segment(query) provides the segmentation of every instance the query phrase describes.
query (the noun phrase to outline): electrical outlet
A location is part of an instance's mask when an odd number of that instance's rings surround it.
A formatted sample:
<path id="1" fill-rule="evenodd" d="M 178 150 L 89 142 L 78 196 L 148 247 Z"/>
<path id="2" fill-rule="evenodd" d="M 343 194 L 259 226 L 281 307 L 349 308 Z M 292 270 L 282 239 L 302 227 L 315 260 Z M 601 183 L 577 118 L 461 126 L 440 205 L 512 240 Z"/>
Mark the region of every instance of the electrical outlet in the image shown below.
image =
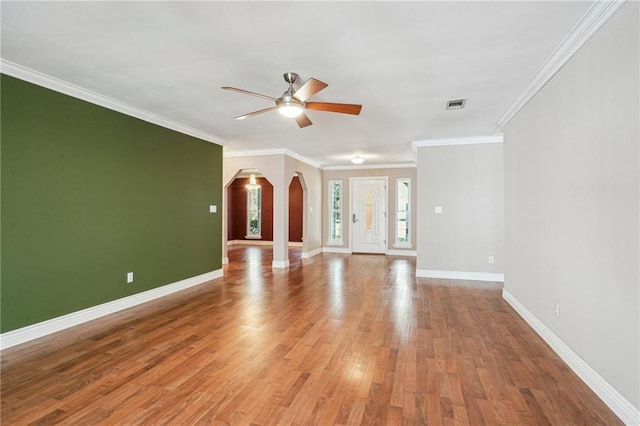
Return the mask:
<path id="1" fill-rule="evenodd" d="M 495 263 L 495 259 L 494 256 L 489 256 L 488 258 L 488 262 L 489 264 L 493 264 Z"/>
<path id="2" fill-rule="evenodd" d="M 434 213 L 437 214 L 442 214 L 443 212 L 443 207 L 441 206 L 435 206 L 434 209 Z"/>
<path id="3" fill-rule="evenodd" d="M 217 206 L 215 205 L 210 205 L 209 208 L 209 212 L 212 213 L 216 213 L 217 211 Z"/>
<path id="4" fill-rule="evenodd" d="M 127 283 L 133 283 L 134 279 L 133 272 L 128 272 L 127 275 Z"/>
<path id="5" fill-rule="evenodd" d="M 560 312 L 560 304 L 557 300 L 555 303 L 555 314 L 556 318 L 559 318 Z"/>

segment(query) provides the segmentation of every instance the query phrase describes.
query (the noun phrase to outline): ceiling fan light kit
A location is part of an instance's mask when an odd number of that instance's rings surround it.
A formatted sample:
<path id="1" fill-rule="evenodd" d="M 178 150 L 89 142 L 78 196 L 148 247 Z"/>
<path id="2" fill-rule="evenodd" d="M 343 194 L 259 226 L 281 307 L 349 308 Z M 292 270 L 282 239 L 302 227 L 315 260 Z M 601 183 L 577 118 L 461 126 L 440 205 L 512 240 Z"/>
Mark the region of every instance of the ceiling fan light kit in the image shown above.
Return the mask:
<path id="1" fill-rule="evenodd" d="M 298 116 L 303 113 L 303 107 L 293 104 L 281 104 L 278 108 L 279 113 L 284 116 L 286 117 L 293 118 Z"/>
<path id="2" fill-rule="evenodd" d="M 245 119 L 262 113 L 277 109 L 281 115 L 295 119 L 300 128 L 306 127 L 313 124 L 303 110 L 307 109 L 356 115 L 359 115 L 362 105 L 318 102 L 305 102 L 311 97 L 328 86 L 327 84 L 311 77 L 298 89 L 294 91 L 293 85 L 299 78 L 298 74 L 291 72 L 283 74 L 284 79 L 290 85 L 280 98 L 276 98 L 232 87 L 221 87 L 223 89 L 266 99 L 274 102 L 275 106 L 252 112 L 235 118 L 239 120 Z"/>
<path id="3" fill-rule="evenodd" d="M 355 157 L 351 159 L 351 162 L 354 164 L 359 165 L 363 163 L 365 161 L 364 158 L 363 158 L 358 155 L 355 156 Z"/>

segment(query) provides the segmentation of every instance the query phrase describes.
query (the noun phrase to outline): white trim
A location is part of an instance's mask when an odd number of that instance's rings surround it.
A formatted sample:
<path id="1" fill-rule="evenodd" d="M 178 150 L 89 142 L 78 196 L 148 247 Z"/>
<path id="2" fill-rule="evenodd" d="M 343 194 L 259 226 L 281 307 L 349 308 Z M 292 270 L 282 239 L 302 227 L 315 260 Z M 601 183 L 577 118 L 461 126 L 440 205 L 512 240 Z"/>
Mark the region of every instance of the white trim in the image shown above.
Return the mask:
<path id="1" fill-rule="evenodd" d="M 301 258 L 304 259 L 308 259 L 322 253 L 323 249 L 324 248 L 320 247 L 318 248 L 317 248 L 307 252 L 303 251 L 301 255 Z"/>
<path id="2" fill-rule="evenodd" d="M 351 254 L 351 250 L 349 248 L 333 247 L 326 247 L 326 246 L 322 248 L 322 252 L 325 253 L 334 253 L 347 254 Z"/>
<path id="3" fill-rule="evenodd" d="M 255 150 L 235 151 L 229 152 L 225 150 L 223 153 L 223 157 L 228 158 L 243 157 L 254 156 L 277 155 L 284 155 L 286 150 L 283 148 L 278 148 L 276 149 L 267 149 Z"/>
<path id="4" fill-rule="evenodd" d="M 224 140 L 219 137 L 157 115 L 153 113 L 92 91 L 20 65 L 0 58 L 0 72 L 2 73 L 75 98 L 80 99 L 99 106 L 167 128 L 200 139 L 220 145 L 224 145 Z"/>
<path id="5" fill-rule="evenodd" d="M 262 229 L 262 190 L 261 185 L 247 185 L 246 192 L 246 232 L 245 239 L 250 240 L 257 240 L 262 239 L 261 231 Z M 256 210 L 258 223 L 257 224 L 257 234 L 251 234 L 251 219 L 252 215 L 251 204 L 252 197 L 254 197 L 254 193 L 258 201 Z"/>
<path id="6" fill-rule="evenodd" d="M 413 248 L 413 245 L 409 243 L 396 243 L 398 244 L 394 244 L 391 246 L 397 249 L 408 249 Z"/>
<path id="7" fill-rule="evenodd" d="M 273 246 L 273 241 L 262 240 L 258 239 L 248 239 L 246 240 L 231 240 L 227 241 L 227 246 L 236 245 L 243 245 L 264 246 Z M 303 242 L 288 242 L 288 247 L 303 247 Z"/>
<path id="8" fill-rule="evenodd" d="M 322 165 L 319 163 L 301 155 L 295 152 L 285 148 L 277 148 L 273 149 L 248 150 L 240 151 L 223 152 L 223 157 L 229 158 L 242 157 L 256 156 L 277 155 L 286 155 L 313 167 L 318 169 L 322 169 Z"/>
<path id="9" fill-rule="evenodd" d="M 273 241 L 269 241 L 257 239 L 251 239 L 247 240 L 229 240 L 226 245 L 244 245 L 265 246 L 273 246 Z"/>
<path id="10" fill-rule="evenodd" d="M 230 257 L 226 256 L 222 258 L 222 263 L 223 265 L 228 264 L 229 264 L 229 258 Z"/>
<path id="11" fill-rule="evenodd" d="M 640 410 L 634 406 L 601 376 L 583 360 L 542 322 L 513 296 L 505 287 L 502 294 L 504 299 L 562 359 L 580 378 L 625 424 L 632 425 L 640 425 Z"/>
<path id="12" fill-rule="evenodd" d="M 4 349 L 24 343 L 80 324 L 115 313 L 171 294 L 185 289 L 205 283 L 223 276 L 223 269 L 213 271 L 139 293 L 78 311 L 4 333 L 0 335 L 0 349 Z"/>
<path id="13" fill-rule="evenodd" d="M 289 260 L 281 261 L 272 260 L 272 268 L 288 268 L 289 266 Z"/>
<path id="14" fill-rule="evenodd" d="M 594 2 L 585 14 L 555 49 L 523 91 L 495 123 L 502 129 L 528 102 L 569 60 L 598 30 L 624 4 L 625 0 L 600 0 Z"/>
<path id="15" fill-rule="evenodd" d="M 412 146 L 413 150 L 424 147 L 459 145 L 477 144 L 498 143 L 503 143 L 503 134 L 498 135 L 455 138 L 428 139 L 424 140 L 416 140 L 412 141 Z"/>
<path id="16" fill-rule="evenodd" d="M 348 165 L 326 166 L 322 167 L 322 170 L 330 171 L 345 170 L 357 170 L 380 169 L 385 169 L 408 168 L 415 168 L 417 164 L 413 163 L 395 163 L 391 164 L 380 164 L 358 165 Z"/>
<path id="17" fill-rule="evenodd" d="M 386 255 L 397 256 L 410 256 L 415 257 L 418 255 L 417 254 L 416 250 L 387 250 Z"/>
<path id="18" fill-rule="evenodd" d="M 416 277 L 437 278 L 445 279 L 464 280 L 483 281 L 500 282 L 504 282 L 504 273 L 498 273 L 476 272 L 458 271 L 436 270 L 416 269 Z"/>
<path id="19" fill-rule="evenodd" d="M 274 155 L 287 155 L 295 159 L 321 170 L 355 170 L 407 168 L 413 168 L 417 167 L 414 162 L 404 163 L 374 164 L 362 165 L 347 165 L 325 166 L 315 161 L 301 155 L 289 149 L 283 148 L 276 148 L 274 149 L 242 150 L 238 151 L 223 152 L 223 157 L 227 158 L 244 157 Z"/>
<path id="20" fill-rule="evenodd" d="M 394 181 L 394 193 L 395 197 L 394 204 L 394 224 L 393 228 L 394 232 L 394 242 L 393 247 L 398 248 L 412 248 L 411 235 L 413 226 L 413 218 L 411 214 L 413 201 L 412 196 L 412 179 L 408 177 L 397 177 Z M 399 182 L 408 182 L 408 203 L 406 212 L 407 222 L 407 227 L 409 232 L 408 241 L 404 242 L 398 242 L 398 236 L 397 232 L 398 228 L 399 199 Z"/>
<path id="21" fill-rule="evenodd" d="M 344 183 L 342 179 L 329 179 L 327 183 L 327 205 L 328 209 L 327 214 L 328 224 L 328 234 L 331 234 L 332 221 L 333 215 L 333 188 L 334 184 L 339 183 L 340 191 L 340 208 L 339 210 L 342 221 L 342 227 L 339 239 L 335 240 L 331 240 L 331 235 L 327 235 L 329 241 L 327 243 L 328 245 L 341 246 L 344 244 L 344 221 L 345 217 L 344 212 Z"/>
<path id="22" fill-rule="evenodd" d="M 319 163 L 315 161 L 301 155 L 295 152 L 288 149 L 285 149 L 285 155 L 287 155 L 295 159 L 318 169 L 322 169 L 322 165 Z"/>

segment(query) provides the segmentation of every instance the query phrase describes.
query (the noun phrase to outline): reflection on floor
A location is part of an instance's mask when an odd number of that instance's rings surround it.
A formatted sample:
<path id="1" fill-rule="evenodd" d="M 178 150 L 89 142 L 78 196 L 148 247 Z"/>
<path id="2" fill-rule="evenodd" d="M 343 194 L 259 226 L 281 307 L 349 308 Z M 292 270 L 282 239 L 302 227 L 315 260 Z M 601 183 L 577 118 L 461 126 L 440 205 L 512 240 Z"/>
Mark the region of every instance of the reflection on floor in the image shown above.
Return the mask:
<path id="1" fill-rule="evenodd" d="M 618 420 L 501 298 L 499 284 L 415 278 L 415 259 L 402 257 L 326 254 L 303 260 L 293 251 L 288 269 L 271 269 L 271 247 L 232 246 L 229 250 L 230 263 L 224 267 L 224 278 L 2 352 L 2 424 L 58 423 L 69 424 L 365 424 L 621 424 Z"/>

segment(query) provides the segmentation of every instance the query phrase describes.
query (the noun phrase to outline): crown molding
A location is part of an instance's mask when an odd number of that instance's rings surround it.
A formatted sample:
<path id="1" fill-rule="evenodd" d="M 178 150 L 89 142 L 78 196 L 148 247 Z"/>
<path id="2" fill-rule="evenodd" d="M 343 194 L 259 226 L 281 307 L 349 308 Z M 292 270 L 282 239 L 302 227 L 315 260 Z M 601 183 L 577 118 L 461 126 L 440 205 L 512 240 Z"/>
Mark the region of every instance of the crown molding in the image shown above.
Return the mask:
<path id="1" fill-rule="evenodd" d="M 346 165 L 328 166 L 324 166 L 323 170 L 329 171 L 348 170 L 356 170 L 379 169 L 384 169 L 407 168 L 415 168 L 417 164 L 413 163 L 394 163 L 390 164 L 381 164 L 359 165 Z"/>
<path id="2" fill-rule="evenodd" d="M 275 149 L 264 149 L 239 151 L 223 152 L 223 157 L 228 158 L 273 155 L 286 155 L 305 163 L 318 169 L 323 170 L 363 170 L 370 169 L 403 168 L 415 168 L 417 164 L 413 163 L 374 164 L 366 165 L 347 165 L 325 166 L 306 157 L 300 155 L 286 148 L 279 148 Z"/>
<path id="3" fill-rule="evenodd" d="M 506 111 L 496 122 L 498 128 L 503 128 L 528 102 L 570 59 L 608 20 L 627 0 L 596 0 L 593 4 L 552 53 L 538 72 Z"/>
<path id="4" fill-rule="evenodd" d="M 223 157 L 227 158 L 244 157 L 254 156 L 277 155 L 286 155 L 309 165 L 318 169 L 322 169 L 322 165 L 310 159 L 285 148 L 276 148 L 274 149 L 269 149 L 249 150 L 239 151 L 223 152 Z"/>
<path id="5" fill-rule="evenodd" d="M 288 149 L 285 149 L 285 155 L 287 155 L 297 160 L 312 166 L 318 169 L 322 169 L 323 168 L 322 164 L 319 163 L 301 155 L 295 152 Z"/>
<path id="6" fill-rule="evenodd" d="M 418 148 L 427 147 L 458 145 L 478 144 L 497 143 L 503 143 L 503 134 L 498 135 L 457 138 L 446 138 L 436 139 L 418 140 L 412 141 L 412 147 L 414 151 Z"/>
<path id="7" fill-rule="evenodd" d="M 144 121 L 213 143 L 220 145 L 224 145 L 223 139 L 219 137 L 182 124 L 160 116 L 148 111 L 133 106 L 59 79 L 12 62 L 0 58 L 0 73 L 23 80 L 36 85 L 106 108 Z"/>
<path id="8" fill-rule="evenodd" d="M 275 155 L 285 155 L 287 150 L 282 148 L 278 148 L 276 149 L 265 149 L 255 150 L 233 151 L 229 152 L 225 151 L 223 153 L 223 157 L 229 158 L 242 157 L 254 156 Z"/>

